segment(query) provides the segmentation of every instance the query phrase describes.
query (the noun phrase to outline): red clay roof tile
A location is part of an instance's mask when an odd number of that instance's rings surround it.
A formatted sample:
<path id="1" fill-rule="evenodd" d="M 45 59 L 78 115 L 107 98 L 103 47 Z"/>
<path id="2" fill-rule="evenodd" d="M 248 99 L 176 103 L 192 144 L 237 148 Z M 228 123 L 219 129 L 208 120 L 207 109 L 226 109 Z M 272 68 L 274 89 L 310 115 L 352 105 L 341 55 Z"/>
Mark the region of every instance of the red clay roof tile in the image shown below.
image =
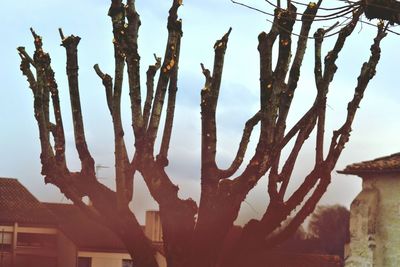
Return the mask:
<path id="1" fill-rule="evenodd" d="M 360 174 L 377 173 L 400 172 L 400 153 L 396 153 L 389 156 L 381 157 L 373 160 L 356 163 L 349 165 L 343 170 L 337 172 L 344 174 L 356 174 L 356 175 Z"/>
<path id="2" fill-rule="evenodd" d="M 28 191 L 17 179 L 5 178 L 0 178 L 0 223 L 18 223 L 25 224 L 56 225 L 56 221 L 52 213 Z"/>

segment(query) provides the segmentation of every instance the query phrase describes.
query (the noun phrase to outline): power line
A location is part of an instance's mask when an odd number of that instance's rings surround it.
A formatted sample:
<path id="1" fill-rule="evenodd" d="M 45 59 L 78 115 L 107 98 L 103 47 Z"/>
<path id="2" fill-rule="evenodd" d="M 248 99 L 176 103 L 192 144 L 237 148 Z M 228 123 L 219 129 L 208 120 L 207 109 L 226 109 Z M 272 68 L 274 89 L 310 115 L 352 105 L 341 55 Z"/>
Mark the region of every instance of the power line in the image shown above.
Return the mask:
<path id="1" fill-rule="evenodd" d="M 343 18 L 345 21 L 335 26 L 338 27 L 340 26 L 352 18 L 348 16 L 351 13 L 357 12 L 358 9 L 364 7 L 361 5 L 361 1 L 354 2 L 350 1 L 345 1 L 346 3 L 350 3 L 350 5 L 338 7 L 338 9 L 342 9 L 341 11 L 333 13 L 329 15 L 316 15 L 314 21 L 326 21 L 335 19 L 339 19 Z M 247 4 L 233 0 L 230 1 L 233 3 L 249 9 L 269 16 L 274 17 L 275 15 L 271 13 Z M 380 5 L 369 4 L 369 6 L 377 7 L 390 10 L 396 12 L 400 13 L 399 10 L 384 6 Z M 360 19 L 359 22 L 366 25 L 370 26 L 377 27 L 377 25 Z M 303 36 L 299 34 L 291 32 L 295 36 L 311 39 L 315 38 L 311 36 Z M 270 0 L 264 0 L 269 4 L 275 7 L 281 9 L 278 5 L 273 4 Z M 336 35 L 341 31 L 337 31 L 324 37 L 327 38 Z M 387 28 L 386 31 L 392 33 L 396 35 L 400 35 L 398 32 L 391 30 Z M 307 6 L 309 5 L 296 1 L 290 1 L 294 3 Z M 326 10 L 331 10 L 328 8 L 323 8 L 319 7 L 319 9 Z M 283 28 L 276 24 L 274 24 L 278 27 L 283 30 L 287 30 Z M 267 21 L 273 24 L 273 21 L 267 19 Z M 295 13 L 301 15 L 308 15 L 301 13 Z M 296 18 L 297 22 L 301 20 Z M 333 7 L 332 10 L 336 10 Z M 392 27 L 399 26 L 397 25 Z"/>

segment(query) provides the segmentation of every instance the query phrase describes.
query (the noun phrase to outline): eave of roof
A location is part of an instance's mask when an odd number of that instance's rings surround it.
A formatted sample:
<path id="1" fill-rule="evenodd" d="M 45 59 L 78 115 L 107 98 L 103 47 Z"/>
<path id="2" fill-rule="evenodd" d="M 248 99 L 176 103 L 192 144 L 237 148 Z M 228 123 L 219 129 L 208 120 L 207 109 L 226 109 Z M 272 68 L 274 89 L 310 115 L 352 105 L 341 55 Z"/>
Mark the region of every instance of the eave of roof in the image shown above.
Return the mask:
<path id="1" fill-rule="evenodd" d="M 391 173 L 400 173 L 400 153 L 396 153 L 388 156 L 377 158 L 373 160 L 360 162 L 361 163 L 356 163 L 346 166 L 345 170 L 338 171 L 338 173 L 345 174 L 361 175 Z"/>
<path id="2" fill-rule="evenodd" d="M 55 215 L 59 223 L 60 230 L 81 250 L 112 251 L 116 252 L 117 251 L 121 252 L 126 250 L 125 246 L 117 236 L 106 227 L 92 220 L 80 211 L 79 208 L 71 204 L 44 203 Z"/>

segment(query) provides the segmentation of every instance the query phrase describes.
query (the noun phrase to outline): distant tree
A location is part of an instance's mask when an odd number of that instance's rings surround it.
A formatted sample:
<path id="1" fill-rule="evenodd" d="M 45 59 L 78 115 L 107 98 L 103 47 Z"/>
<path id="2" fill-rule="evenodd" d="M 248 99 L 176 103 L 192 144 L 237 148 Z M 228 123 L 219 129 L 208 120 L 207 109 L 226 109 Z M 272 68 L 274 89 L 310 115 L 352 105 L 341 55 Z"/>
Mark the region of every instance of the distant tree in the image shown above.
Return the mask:
<path id="1" fill-rule="evenodd" d="M 309 232 L 313 238 L 317 239 L 320 247 L 325 253 L 329 254 L 338 255 L 342 257 L 344 256 L 344 244 L 348 241 L 349 237 L 349 225 L 350 213 L 348 209 L 342 206 L 335 205 L 333 206 L 318 206 L 313 214 L 312 213 L 308 227 Z"/>
<path id="2" fill-rule="evenodd" d="M 251 253 L 271 248 L 291 236 L 314 209 L 331 181 L 331 173 L 349 138 L 353 121 L 367 85 L 375 74 L 380 55 L 380 42 L 386 35 L 385 23 L 380 23 L 371 48 L 371 55 L 363 65 L 343 123 L 333 134 L 327 148 L 325 130 L 327 95 L 337 69 L 336 62 L 347 39 L 352 33 L 364 11 L 361 2 L 332 13 L 331 18 L 353 12 L 338 32 L 333 48 L 323 57 L 321 44 L 334 27 L 318 29 L 312 37 L 310 31 L 322 1 L 306 5 L 303 15 L 299 17 L 296 7 L 289 0 L 286 8 L 276 7 L 272 27 L 268 33 L 263 32 L 259 35 L 260 71 L 260 109 L 246 122 L 236 155 L 228 169 L 221 169 L 216 162 L 217 136 L 216 114 L 225 56 L 230 30 L 214 45 L 215 57 L 212 71 L 201 65 L 205 80 L 201 95 L 201 194 L 199 205 L 191 199 L 181 199 L 178 194 L 179 188 L 173 183 L 165 169 L 168 164 L 168 154 L 175 110 L 182 31 L 182 22 L 178 17 L 178 10 L 183 0 L 173 0 L 167 22 L 168 36 L 164 59 L 156 57 L 155 64 L 148 67 L 145 100 L 141 99 L 140 59 L 138 47 L 138 35 L 141 22 L 133 0 L 112 0 L 108 14 L 112 19 L 115 67 L 113 76 L 103 72 L 98 65 L 93 66 L 105 88 L 106 102 L 112 118 L 114 134 L 116 191 L 111 190 L 96 179 L 95 163 L 86 141 L 79 91 L 77 51 L 80 37 L 72 35 L 66 37 L 60 29 L 62 46 L 67 50 L 67 72 L 71 103 L 75 143 L 81 163 L 81 171 L 73 172 L 68 169 L 65 156 L 65 137 L 59 95 L 49 54 L 44 51 L 41 37 L 32 29 L 35 47 L 34 57 L 29 56 L 24 47 L 18 48 L 21 59 L 21 71 L 27 78 L 34 97 L 34 113 L 38 124 L 41 148 L 42 173 L 46 183 L 54 184 L 86 214 L 110 228 L 124 242 L 137 267 L 156 267 L 155 250 L 144 234 L 135 215 L 129 208 L 133 195 L 133 180 L 137 171 L 141 174 L 153 198 L 159 205 L 163 231 L 165 254 L 169 267 L 212 267 L 217 265 L 225 238 L 237 217 L 241 204 L 260 179 L 268 174 L 269 203 L 261 220 L 251 220 L 244 228 L 233 249 L 235 253 L 227 266 L 233 266 Z M 315 79 L 316 91 L 313 103 L 299 120 L 288 130 L 286 122 L 297 88 L 304 56 L 310 37 L 314 39 Z M 316 137 L 314 166 L 297 189 L 289 196 L 287 190 L 300 150 L 313 131 Z M 135 148 L 128 154 L 121 117 L 121 96 L 123 79 L 126 74 L 131 104 L 132 126 Z M 253 128 L 260 123 L 260 132 L 255 152 L 241 173 L 237 173 L 245 158 L 247 148 Z M 300 20 L 301 28 L 296 47 L 292 49 L 293 25 Z M 277 235 L 271 235 L 289 216 L 293 217 Z M 293 144 L 287 157 L 281 152 L 289 143 Z M 89 207 L 81 199 L 87 195 L 93 204 Z M 158 133 L 162 133 L 160 147 L 155 146 Z M 158 71 L 158 82 L 154 81 Z"/>

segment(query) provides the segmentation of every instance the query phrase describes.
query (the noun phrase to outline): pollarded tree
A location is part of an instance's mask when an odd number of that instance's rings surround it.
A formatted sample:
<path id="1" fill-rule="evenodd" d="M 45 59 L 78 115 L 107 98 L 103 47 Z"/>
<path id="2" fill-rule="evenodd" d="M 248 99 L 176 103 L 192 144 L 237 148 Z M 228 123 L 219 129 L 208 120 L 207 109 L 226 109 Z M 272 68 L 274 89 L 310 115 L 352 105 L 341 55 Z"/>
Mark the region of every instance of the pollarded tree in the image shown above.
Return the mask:
<path id="1" fill-rule="evenodd" d="M 268 249 L 291 235 L 312 211 L 330 183 L 331 173 L 349 137 L 353 120 L 368 83 L 375 73 L 375 69 L 380 57 L 380 43 L 386 34 L 386 28 L 381 22 L 372 45 L 370 59 L 363 64 L 353 96 L 348 105 L 346 118 L 342 126 L 334 132 L 329 146 L 324 152 L 326 102 L 328 90 L 337 68 L 335 64 L 347 38 L 353 31 L 363 13 L 363 6 L 352 4 L 353 12 L 349 22 L 339 31 L 335 44 L 322 62 L 321 47 L 326 33 L 332 29 L 318 29 L 314 35 L 316 96 L 308 111 L 290 129 L 286 130 L 286 121 L 297 86 L 311 26 L 316 19 L 322 0 L 308 4 L 301 18 L 301 30 L 291 62 L 293 25 L 299 19 L 296 7 L 289 3 L 287 8 L 276 7 L 272 27 L 268 33 L 259 34 L 260 72 L 260 110 L 246 122 L 236 156 L 228 169 L 220 169 L 216 162 L 216 149 L 217 139 L 216 112 L 226 49 L 231 29 L 214 45 L 215 57 L 212 71 L 201 65 L 205 79 L 205 85 L 201 92 L 201 196 L 199 204 L 190 199 L 178 198 L 178 188 L 171 180 L 166 172 L 177 88 L 179 59 L 182 33 L 182 21 L 178 19 L 177 11 L 183 0 L 173 0 L 167 21 L 168 37 L 163 62 L 160 57 L 147 69 L 146 98 L 141 100 L 140 61 L 138 49 L 138 32 L 141 23 L 133 0 L 127 0 L 126 5 L 120 0 L 112 0 L 108 14 L 111 18 L 113 27 L 115 68 L 114 77 L 102 72 L 98 65 L 93 66 L 104 86 L 107 103 L 112 119 L 115 138 L 115 168 L 116 190 L 111 190 L 98 181 L 95 174 L 95 162 L 90 153 L 86 141 L 79 93 L 77 49 L 80 39 L 77 35 L 65 36 L 60 29 L 62 44 L 67 54 L 67 72 L 71 103 L 75 142 L 81 163 L 80 172 L 69 172 L 65 157 L 65 136 L 57 84 L 51 67 L 49 54 L 43 50 L 41 37 L 32 30 L 36 51 L 31 58 L 22 46 L 18 48 L 21 59 L 21 70 L 27 78 L 34 97 L 34 111 L 40 134 L 42 173 L 45 177 L 45 182 L 53 184 L 88 216 L 107 226 L 123 241 L 134 260 L 135 266 L 157 267 L 154 248 L 144 234 L 135 216 L 128 207 L 133 195 L 133 181 L 136 171 L 142 175 L 152 196 L 159 206 L 163 229 L 164 247 L 168 266 L 178 267 L 199 266 L 204 267 L 222 264 L 229 266 L 240 265 L 241 260 L 258 250 Z M 260 220 L 252 220 L 245 226 L 240 239 L 234 250 L 232 261 L 221 263 L 219 257 L 223 241 L 238 215 L 241 204 L 249 192 L 267 172 L 269 203 L 265 213 Z M 285 196 L 298 155 L 312 131 L 316 132 L 315 166 L 291 196 Z M 120 111 L 122 81 L 127 69 L 135 149 L 130 159 L 125 143 Z M 245 167 L 243 172 L 236 174 L 243 162 L 252 131 L 260 123 L 260 133 L 255 153 Z M 165 100 L 167 106 L 159 151 L 154 150 Z M 281 152 L 290 140 L 295 140 L 288 157 L 281 159 Z M 276 67 L 272 67 L 274 46 L 278 46 Z M 291 220 L 279 232 L 273 232 L 290 216 Z M 81 200 L 85 196 L 89 197 L 93 205 L 88 206 Z M 54 122 L 50 120 L 50 112 L 54 112 Z M 153 81 L 159 71 L 158 82 Z"/>

